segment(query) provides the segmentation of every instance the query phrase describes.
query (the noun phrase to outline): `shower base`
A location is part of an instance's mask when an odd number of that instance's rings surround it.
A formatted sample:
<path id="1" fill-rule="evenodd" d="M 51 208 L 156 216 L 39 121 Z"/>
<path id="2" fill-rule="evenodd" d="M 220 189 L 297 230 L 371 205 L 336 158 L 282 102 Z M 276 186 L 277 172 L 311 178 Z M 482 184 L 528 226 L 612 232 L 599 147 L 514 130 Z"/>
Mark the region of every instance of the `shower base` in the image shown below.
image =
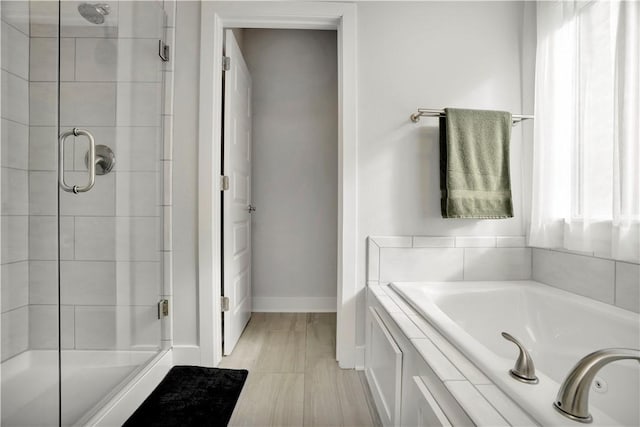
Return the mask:
<path id="1" fill-rule="evenodd" d="M 159 352 L 154 350 L 146 351 L 111 351 L 107 350 L 95 351 L 69 350 L 62 352 L 62 425 L 72 425 L 80 423 L 107 402 L 119 388 L 120 384 L 125 384 Z M 58 412 L 58 361 L 57 350 L 34 350 L 25 352 L 2 363 L 0 373 L 2 388 L 2 426 L 49 426 L 57 424 Z"/>

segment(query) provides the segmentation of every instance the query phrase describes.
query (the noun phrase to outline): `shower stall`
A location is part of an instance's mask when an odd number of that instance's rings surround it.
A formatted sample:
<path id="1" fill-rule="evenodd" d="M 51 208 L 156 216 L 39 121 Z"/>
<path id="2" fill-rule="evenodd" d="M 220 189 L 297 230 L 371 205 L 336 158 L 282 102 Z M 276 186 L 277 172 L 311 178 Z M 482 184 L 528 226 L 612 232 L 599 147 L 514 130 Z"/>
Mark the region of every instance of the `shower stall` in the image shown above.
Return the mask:
<path id="1" fill-rule="evenodd" d="M 163 139 L 165 14 L 162 1 L 110 1 L 96 4 L 73 1 L 1 1 L 1 12 L 1 233 L 1 320 L 1 426 L 83 425 L 163 353 L 170 341 L 162 338 L 166 320 L 163 316 Z"/>

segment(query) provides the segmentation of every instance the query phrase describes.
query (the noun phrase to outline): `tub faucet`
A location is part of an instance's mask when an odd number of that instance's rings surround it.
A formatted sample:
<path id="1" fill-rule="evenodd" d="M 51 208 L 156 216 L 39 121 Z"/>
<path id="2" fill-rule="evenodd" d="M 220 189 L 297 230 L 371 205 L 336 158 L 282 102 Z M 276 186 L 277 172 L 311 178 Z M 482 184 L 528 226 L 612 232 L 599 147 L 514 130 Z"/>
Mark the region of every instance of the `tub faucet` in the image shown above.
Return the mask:
<path id="1" fill-rule="evenodd" d="M 534 384 L 538 383 L 538 379 L 535 373 L 535 367 L 532 359 L 529 353 L 522 343 L 514 337 L 506 332 L 502 332 L 501 334 L 503 338 L 514 343 L 519 349 L 519 355 L 516 361 L 514 368 L 509 371 L 510 375 L 517 380 L 529 384 Z"/>
<path id="2" fill-rule="evenodd" d="M 600 369 L 611 362 L 624 359 L 634 359 L 640 362 L 640 350 L 621 348 L 612 348 L 599 350 L 589 354 L 581 359 L 573 368 L 563 382 L 558 392 L 554 406 L 561 414 L 573 420 L 585 423 L 590 423 L 593 417 L 589 414 L 588 405 L 589 393 L 593 380 Z"/>

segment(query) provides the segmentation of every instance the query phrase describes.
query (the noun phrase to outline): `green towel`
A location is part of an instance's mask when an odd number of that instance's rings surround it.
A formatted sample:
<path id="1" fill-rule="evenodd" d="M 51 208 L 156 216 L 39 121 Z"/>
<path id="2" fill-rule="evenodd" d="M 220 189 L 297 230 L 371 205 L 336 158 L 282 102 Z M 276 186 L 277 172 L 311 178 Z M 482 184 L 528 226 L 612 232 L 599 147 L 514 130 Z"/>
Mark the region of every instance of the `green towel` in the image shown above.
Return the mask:
<path id="1" fill-rule="evenodd" d="M 440 117 L 440 165 L 441 211 L 443 218 L 508 218 L 513 217 L 509 161 L 509 150 L 512 121 L 510 112 L 445 108 L 445 117 Z"/>

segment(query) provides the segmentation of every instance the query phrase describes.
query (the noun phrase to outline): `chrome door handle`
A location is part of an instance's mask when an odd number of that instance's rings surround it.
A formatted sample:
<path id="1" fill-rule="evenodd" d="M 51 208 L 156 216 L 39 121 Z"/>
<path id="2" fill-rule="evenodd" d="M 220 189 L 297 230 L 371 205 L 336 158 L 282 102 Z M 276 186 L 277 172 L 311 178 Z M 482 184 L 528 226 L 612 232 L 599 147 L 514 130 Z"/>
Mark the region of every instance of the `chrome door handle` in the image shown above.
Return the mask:
<path id="1" fill-rule="evenodd" d="M 67 192 L 78 193 L 86 192 L 92 189 L 95 183 L 95 139 L 89 131 L 77 128 L 73 128 L 73 129 L 62 134 L 59 139 L 59 157 L 58 174 L 59 184 L 62 189 Z M 86 186 L 78 186 L 76 185 L 70 186 L 66 183 L 64 175 L 64 148 L 66 139 L 70 136 L 81 136 L 79 135 L 86 136 L 89 141 L 89 148 L 88 157 L 94 160 L 87 163 L 89 178 Z"/>

